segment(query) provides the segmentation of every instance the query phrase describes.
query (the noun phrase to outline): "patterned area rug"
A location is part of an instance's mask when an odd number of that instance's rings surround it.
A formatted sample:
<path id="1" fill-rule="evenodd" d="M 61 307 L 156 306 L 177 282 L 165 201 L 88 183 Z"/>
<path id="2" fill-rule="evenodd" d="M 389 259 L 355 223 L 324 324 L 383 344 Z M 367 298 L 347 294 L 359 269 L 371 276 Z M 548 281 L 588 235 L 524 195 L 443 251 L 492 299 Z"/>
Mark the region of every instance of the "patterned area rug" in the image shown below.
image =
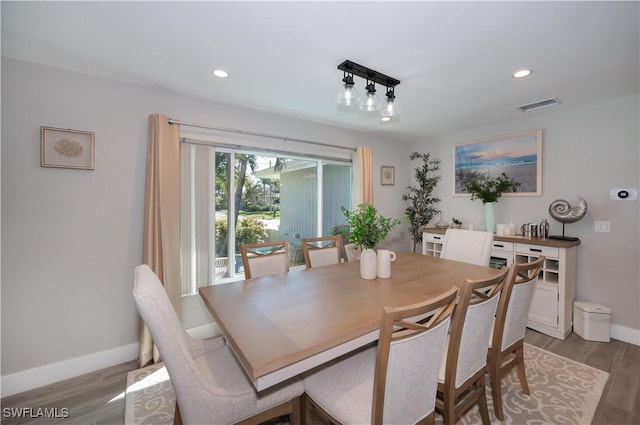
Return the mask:
<path id="1" fill-rule="evenodd" d="M 525 343 L 526 372 L 531 393 L 530 397 L 521 392 L 515 369 L 502 380 L 503 401 L 505 421 L 500 423 L 493 415 L 493 406 L 490 389 L 487 385 L 488 402 L 492 424 L 569 424 L 582 425 L 591 423 L 608 377 L 608 373 L 551 353 Z M 125 424 L 146 424 L 155 425 L 172 424 L 175 405 L 175 396 L 165 367 L 161 363 L 133 371 L 128 374 L 125 402 Z M 481 423 L 481 419 L 476 406 L 466 414 L 459 423 L 471 425 Z M 436 423 L 442 423 L 442 417 L 436 414 Z"/>

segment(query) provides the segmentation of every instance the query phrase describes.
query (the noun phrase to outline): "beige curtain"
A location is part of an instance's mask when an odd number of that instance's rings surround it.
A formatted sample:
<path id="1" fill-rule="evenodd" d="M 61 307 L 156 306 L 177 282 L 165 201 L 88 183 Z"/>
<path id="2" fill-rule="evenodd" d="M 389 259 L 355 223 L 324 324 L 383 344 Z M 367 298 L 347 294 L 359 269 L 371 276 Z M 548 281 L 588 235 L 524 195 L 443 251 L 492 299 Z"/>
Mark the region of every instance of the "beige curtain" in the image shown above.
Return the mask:
<path id="1" fill-rule="evenodd" d="M 353 180 L 352 207 L 353 208 L 360 204 L 364 203 L 373 205 L 373 152 L 372 148 L 363 146 L 358 146 L 354 152 L 352 157 L 353 173 Z"/>
<path id="2" fill-rule="evenodd" d="M 168 124 L 168 117 L 158 114 L 151 114 L 148 123 L 148 142 L 146 172 L 143 243 L 143 263 L 148 264 L 162 282 L 179 317 L 181 315 L 180 221 L 180 155 L 179 126 Z M 160 358 L 146 325 L 142 322 L 138 361 L 140 368 L 150 362 L 157 362 Z"/>

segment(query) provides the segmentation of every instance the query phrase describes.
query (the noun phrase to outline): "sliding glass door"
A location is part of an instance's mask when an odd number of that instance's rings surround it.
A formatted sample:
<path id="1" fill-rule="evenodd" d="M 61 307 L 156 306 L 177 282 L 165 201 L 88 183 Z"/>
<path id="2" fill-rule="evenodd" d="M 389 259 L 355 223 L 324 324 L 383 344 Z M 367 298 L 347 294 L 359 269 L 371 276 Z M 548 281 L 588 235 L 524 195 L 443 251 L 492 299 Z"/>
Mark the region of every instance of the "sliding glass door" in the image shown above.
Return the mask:
<path id="1" fill-rule="evenodd" d="M 240 249 L 240 244 L 286 239 L 290 246 L 290 262 L 293 267 L 304 264 L 301 243 L 302 238 L 333 234 L 345 221 L 340 207 L 351 208 L 352 163 L 283 155 L 274 156 L 259 152 L 249 152 L 185 144 L 182 151 L 183 225 L 183 294 L 195 293 L 198 287 L 244 278 Z"/>

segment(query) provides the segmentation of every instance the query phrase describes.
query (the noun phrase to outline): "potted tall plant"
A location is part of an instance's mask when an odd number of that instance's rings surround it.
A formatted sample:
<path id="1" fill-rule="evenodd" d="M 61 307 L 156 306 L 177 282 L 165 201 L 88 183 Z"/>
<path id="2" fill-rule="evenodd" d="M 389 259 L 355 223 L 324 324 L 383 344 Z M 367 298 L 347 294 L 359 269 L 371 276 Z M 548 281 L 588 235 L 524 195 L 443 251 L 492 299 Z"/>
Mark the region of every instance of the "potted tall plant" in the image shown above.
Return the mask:
<path id="1" fill-rule="evenodd" d="M 515 192 L 517 188 L 521 183 L 512 178 L 510 179 L 504 172 L 497 176 L 474 174 L 470 175 L 463 183 L 466 191 L 471 194 L 471 200 L 480 199 L 485 207 L 485 223 L 486 231 L 491 232 L 495 232 L 495 204 L 504 192 L 510 191 Z"/>
<path id="2" fill-rule="evenodd" d="M 417 244 L 421 241 L 422 235 L 421 229 L 429 223 L 440 211 L 436 206 L 441 199 L 431 194 L 442 177 L 438 174 L 434 174 L 439 170 L 440 160 L 436 159 L 431 159 L 429 153 L 423 154 L 416 152 L 410 153 L 410 160 L 421 159 L 423 164 L 415 169 L 414 177 L 417 184 L 408 187 L 408 193 L 402 195 L 402 200 L 410 202 L 405 211 L 410 224 L 410 232 L 413 242 L 413 251 L 415 252 Z"/>
<path id="3" fill-rule="evenodd" d="M 350 211 L 343 207 L 341 209 L 346 218 L 351 230 L 350 240 L 362 249 L 360 260 L 361 277 L 365 279 L 374 279 L 376 276 L 376 254 L 374 249 L 381 241 L 385 239 L 393 227 L 401 223 L 401 220 L 393 218 L 388 218 L 378 214 L 377 210 L 373 205 L 367 204 L 361 204 L 355 209 Z"/>

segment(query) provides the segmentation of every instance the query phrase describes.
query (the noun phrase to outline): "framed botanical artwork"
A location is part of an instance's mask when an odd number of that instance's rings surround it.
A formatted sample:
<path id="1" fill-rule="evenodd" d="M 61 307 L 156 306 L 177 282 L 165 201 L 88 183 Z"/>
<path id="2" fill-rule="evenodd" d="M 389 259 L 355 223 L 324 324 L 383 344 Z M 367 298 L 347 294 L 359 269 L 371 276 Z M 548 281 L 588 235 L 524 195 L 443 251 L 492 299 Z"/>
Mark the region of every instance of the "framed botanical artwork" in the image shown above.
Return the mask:
<path id="1" fill-rule="evenodd" d="M 93 170 L 95 167 L 95 133 L 92 132 L 41 126 L 41 167 L 48 167 L 82 169 Z"/>
<path id="2" fill-rule="evenodd" d="M 537 129 L 520 133 L 504 135 L 455 145 L 453 154 L 454 162 L 453 166 L 454 196 L 471 196 L 466 192 L 463 182 L 479 176 L 487 176 L 496 177 L 504 173 L 512 181 L 520 183 L 514 192 L 505 192 L 502 196 L 542 196 L 542 129 Z"/>
<path id="3" fill-rule="evenodd" d="M 384 185 L 394 185 L 395 181 L 395 167 L 393 166 L 381 166 L 381 184 Z"/>

